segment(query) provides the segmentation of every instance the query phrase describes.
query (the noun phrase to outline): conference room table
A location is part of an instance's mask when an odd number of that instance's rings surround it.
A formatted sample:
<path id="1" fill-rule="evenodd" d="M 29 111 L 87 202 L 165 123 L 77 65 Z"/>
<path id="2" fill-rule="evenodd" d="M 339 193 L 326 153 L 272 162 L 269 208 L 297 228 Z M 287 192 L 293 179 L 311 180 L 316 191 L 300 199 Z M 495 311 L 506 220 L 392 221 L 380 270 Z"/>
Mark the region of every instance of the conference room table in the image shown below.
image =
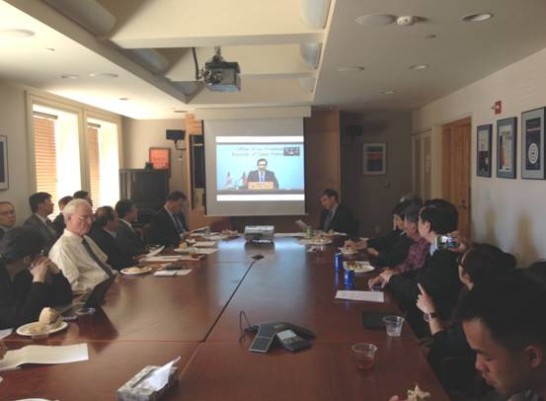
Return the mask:
<path id="1" fill-rule="evenodd" d="M 163 400 L 242 400 L 246 399 L 285 400 L 353 400 L 386 401 L 394 394 L 403 395 L 416 384 L 432 394 L 432 401 L 450 400 L 428 365 L 419 343 L 407 324 L 399 338 L 387 337 L 385 330 L 365 329 L 361 322 L 361 313 L 378 311 L 399 314 L 399 310 L 387 292 L 383 303 L 335 300 L 336 291 L 344 289 L 343 273 L 333 269 L 333 256 L 339 241 L 313 253 L 294 238 L 276 238 L 273 244 L 247 244 L 241 238 L 217 243 L 218 251 L 199 261 L 187 262 L 190 274 L 173 277 L 155 277 L 151 275 L 119 277 L 109 290 L 105 304 L 97 313 L 92 325 L 83 327 L 71 322 L 67 330 L 54 334 L 39 344 L 48 345 L 88 344 L 89 361 L 55 365 L 27 365 L 18 370 L 1 372 L 0 400 L 10 400 L 37 397 L 63 401 L 116 400 L 116 390 L 146 365 L 162 365 L 180 355 L 178 383 L 165 394 Z M 273 321 L 289 322 L 312 330 L 316 335 L 311 348 L 292 354 L 277 345 L 265 355 L 247 351 L 254 334 L 241 335 L 241 327 L 246 327 L 246 322 L 239 322 L 242 310 L 252 324 Z M 375 366 L 369 370 L 358 370 L 350 345 L 359 342 L 370 342 L 378 347 Z M 13 334 L 4 341 L 11 350 L 33 343 L 27 338 Z M 364 290 L 370 274 L 357 274 L 354 289 Z"/>

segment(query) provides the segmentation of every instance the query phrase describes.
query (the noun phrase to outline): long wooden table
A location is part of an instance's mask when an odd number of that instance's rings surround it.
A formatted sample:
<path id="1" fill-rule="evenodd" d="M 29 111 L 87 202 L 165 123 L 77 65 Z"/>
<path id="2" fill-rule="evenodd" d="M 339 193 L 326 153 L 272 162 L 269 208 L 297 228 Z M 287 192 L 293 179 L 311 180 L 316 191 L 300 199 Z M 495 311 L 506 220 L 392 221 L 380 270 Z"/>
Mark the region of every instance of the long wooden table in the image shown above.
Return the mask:
<path id="1" fill-rule="evenodd" d="M 167 393 L 166 400 L 241 400 L 249 398 L 280 400 L 348 400 L 385 401 L 393 394 L 403 394 L 416 383 L 433 394 L 433 401 L 449 400 L 431 371 L 411 330 L 406 325 L 400 338 L 390 339 L 383 330 L 366 330 L 361 323 L 362 311 L 385 311 L 397 313 L 398 309 L 386 293 L 386 303 L 353 302 L 334 300 L 335 292 L 343 287 L 343 276 L 333 269 L 334 246 L 329 246 L 324 252 L 310 253 L 293 238 L 276 239 L 274 246 L 248 246 L 241 239 L 219 242 L 219 251 L 200 262 L 191 264 L 192 271 L 188 276 L 158 278 L 153 276 L 121 277 L 110 290 L 103 310 L 99 312 L 92 327 L 81 329 L 73 322 L 67 331 L 50 336 L 45 343 L 54 345 L 87 342 L 90 350 L 90 361 L 54 366 L 25 366 L 21 370 L 1 373 L 5 382 L 0 384 L 0 399 L 12 400 L 27 397 L 43 397 L 62 400 L 116 400 L 115 390 L 144 366 L 163 363 L 181 354 L 179 385 Z M 282 320 L 312 329 L 318 335 L 310 350 L 292 354 L 278 347 L 267 354 L 249 353 L 248 348 L 252 338 L 247 336 L 240 342 L 239 313 L 243 309 L 253 323 Z M 378 346 L 376 367 L 369 371 L 357 371 L 350 345 L 356 342 L 372 342 Z M 13 335 L 5 341 L 11 349 L 29 344 L 28 339 Z M 356 276 L 356 289 L 365 289 L 366 275 Z M 264 259 L 253 261 L 251 256 L 261 254 Z"/>

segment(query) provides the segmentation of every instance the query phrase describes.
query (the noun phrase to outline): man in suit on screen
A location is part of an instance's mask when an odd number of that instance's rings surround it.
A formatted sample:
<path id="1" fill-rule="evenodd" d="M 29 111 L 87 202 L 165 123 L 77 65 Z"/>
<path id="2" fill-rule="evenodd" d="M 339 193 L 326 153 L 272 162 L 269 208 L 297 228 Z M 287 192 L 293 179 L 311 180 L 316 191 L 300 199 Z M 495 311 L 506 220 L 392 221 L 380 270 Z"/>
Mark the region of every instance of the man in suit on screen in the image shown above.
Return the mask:
<path id="1" fill-rule="evenodd" d="M 264 158 L 260 158 L 257 162 L 258 169 L 249 172 L 247 179 L 247 183 L 254 182 L 272 182 L 274 189 L 278 189 L 279 185 L 276 176 L 275 178 L 275 173 L 267 169 L 268 161 Z"/>

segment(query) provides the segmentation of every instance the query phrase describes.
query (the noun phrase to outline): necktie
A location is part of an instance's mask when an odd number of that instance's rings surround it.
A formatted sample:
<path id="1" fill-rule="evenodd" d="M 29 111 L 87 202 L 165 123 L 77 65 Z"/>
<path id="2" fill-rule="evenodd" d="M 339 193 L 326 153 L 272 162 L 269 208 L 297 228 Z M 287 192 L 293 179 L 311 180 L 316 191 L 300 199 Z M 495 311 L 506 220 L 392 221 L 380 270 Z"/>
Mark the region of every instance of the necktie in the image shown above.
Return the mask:
<path id="1" fill-rule="evenodd" d="M 260 172 L 260 182 L 264 182 L 264 173 L 262 172 Z"/>
<path id="2" fill-rule="evenodd" d="M 173 220 L 175 224 L 175 227 L 176 229 L 179 234 L 184 232 L 185 231 L 184 227 L 179 218 L 177 215 L 173 215 Z"/>
<path id="3" fill-rule="evenodd" d="M 93 251 L 91 247 L 84 237 L 82 241 L 82 243 L 86 250 L 91 257 L 106 274 L 110 277 L 114 276 L 114 273 L 109 265 L 103 262 Z"/>
<path id="4" fill-rule="evenodd" d="M 332 211 L 328 211 L 328 214 L 325 221 L 323 230 L 325 231 L 329 230 L 331 222 L 333 217 L 333 213 Z"/>
<path id="5" fill-rule="evenodd" d="M 50 220 L 46 218 L 45 224 L 46 226 L 54 237 L 57 237 L 57 233 L 56 229 L 54 225 Z"/>

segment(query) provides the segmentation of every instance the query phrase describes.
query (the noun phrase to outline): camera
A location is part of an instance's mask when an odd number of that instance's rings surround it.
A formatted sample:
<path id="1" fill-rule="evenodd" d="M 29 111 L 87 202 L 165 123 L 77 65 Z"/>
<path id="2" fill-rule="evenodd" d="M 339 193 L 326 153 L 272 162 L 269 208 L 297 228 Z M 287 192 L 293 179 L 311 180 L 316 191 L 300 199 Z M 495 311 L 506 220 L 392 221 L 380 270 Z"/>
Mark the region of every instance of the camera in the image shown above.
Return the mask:
<path id="1" fill-rule="evenodd" d="M 455 249 L 459 247 L 459 244 L 453 236 L 449 235 L 440 235 L 436 237 L 436 242 L 438 249 Z"/>

